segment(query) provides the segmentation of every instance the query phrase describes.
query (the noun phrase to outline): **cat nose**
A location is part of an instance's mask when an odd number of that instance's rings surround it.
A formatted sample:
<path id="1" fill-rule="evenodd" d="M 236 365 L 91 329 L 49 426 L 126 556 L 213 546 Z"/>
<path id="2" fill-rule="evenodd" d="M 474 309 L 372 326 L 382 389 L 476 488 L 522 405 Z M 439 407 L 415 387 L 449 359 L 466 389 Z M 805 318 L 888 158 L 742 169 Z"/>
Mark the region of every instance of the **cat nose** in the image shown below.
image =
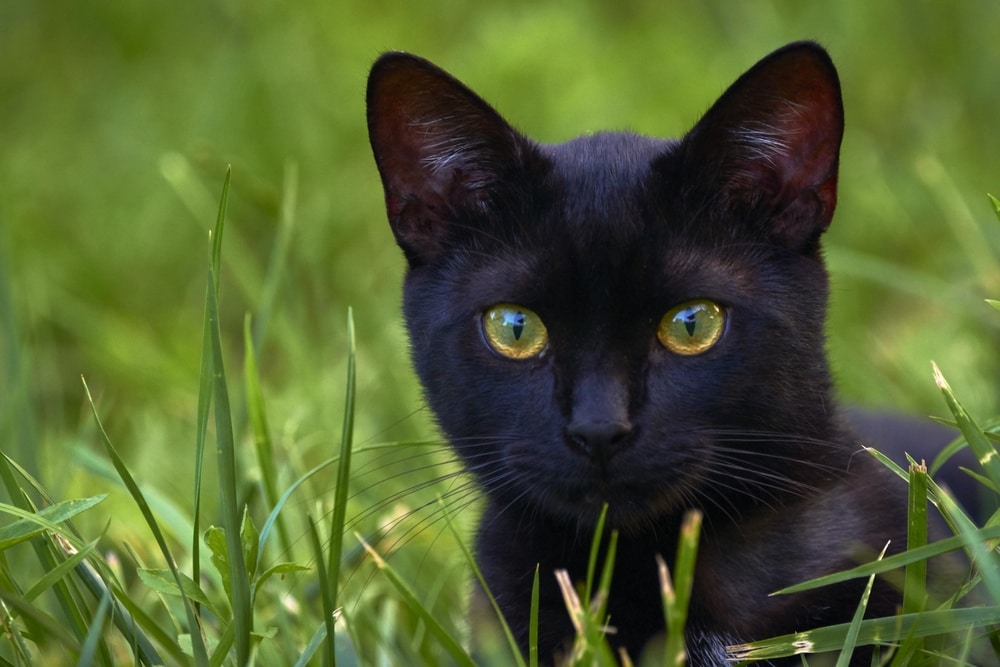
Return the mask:
<path id="1" fill-rule="evenodd" d="M 632 425 L 627 421 L 613 421 L 596 419 L 572 421 L 567 427 L 567 436 L 574 447 L 592 458 L 602 460 L 613 454 L 613 448 L 617 447 L 632 431 Z"/>
<path id="2" fill-rule="evenodd" d="M 627 377 L 621 367 L 604 367 L 578 376 L 572 398 L 572 408 L 569 421 L 566 427 L 566 435 L 571 447 L 577 452 L 585 454 L 598 464 L 602 464 L 622 446 L 624 439 L 634 430 L 629 418 Z"/>

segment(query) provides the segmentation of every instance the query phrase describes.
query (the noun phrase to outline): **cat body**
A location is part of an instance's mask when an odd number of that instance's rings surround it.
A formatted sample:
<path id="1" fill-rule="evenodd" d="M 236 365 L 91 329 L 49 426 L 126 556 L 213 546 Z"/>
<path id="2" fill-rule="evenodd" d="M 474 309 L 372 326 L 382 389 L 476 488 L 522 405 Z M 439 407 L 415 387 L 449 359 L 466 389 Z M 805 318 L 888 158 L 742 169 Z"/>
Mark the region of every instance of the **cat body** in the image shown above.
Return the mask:
<path id="1" fill-rule="evenodd" d="M 648 640 L 665 631 L 654 555 L 671 561 L 684 511 L 695 507 L 705 514 L 687 632 L 690 665 L 725 664 L 727 645 L 851 620 L 865 581 L 786 596 L 768 596 L 781 588 L 872 559 L 887 543 L 894 552 L 905 546 L 905 487 L 864 451 L 838 409 L 823 348 L 828 279 L 820 255 L 820 238 L 833 217 L 843 114 L 837 74 L 826 52 L 813 43 L 796 43 L 769 55 L 735 82 L 683 139 L 661 140 L 624 132 L 597 133 L 550 146 L 523 137 L 469 89 L 432 64 L 409 54 L 387 53 L 373 66 L 368 89 L 369 127 L 392 230 L 409 264 L 404 286 L 404 310 L 415 367 L 441 428 L 486 495 L 476 551 L 487 582 L 523 647 L 527 642 L 531 581 L 541 565 L 540 652 L 546 658 L 567 649 L 573 631 L 552 572 L 566 568 L 575 582 L 584 579 L 594 524 L 603 506 L 620 537 L 609 603 L 611 642 L 637 657 Z M 892 614 L 899 593 L 879 582 L 869 604 L 869 615 Z"/>

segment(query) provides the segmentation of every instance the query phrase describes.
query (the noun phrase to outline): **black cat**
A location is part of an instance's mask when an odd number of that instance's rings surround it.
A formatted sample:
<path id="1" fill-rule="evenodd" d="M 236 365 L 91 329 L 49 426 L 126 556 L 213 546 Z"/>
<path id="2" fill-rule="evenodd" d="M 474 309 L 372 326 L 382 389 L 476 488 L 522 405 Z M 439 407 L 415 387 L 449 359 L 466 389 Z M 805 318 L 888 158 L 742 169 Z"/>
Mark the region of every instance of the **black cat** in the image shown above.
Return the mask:
<path id="1" fill-rule="evenodd" d="M 849 620 L 859 602 L 863 580 L 793 596 L 768 596 L 783 587 L 869 560 L 891 540 L 890 552 L 905 546 L 905 488 L 864 451 L 834 401 L 824 347 L 827 281 L 819 243 L 834 214 L 843 114 L 838 75 L 827 53 L 814 43 L 795 43 L 766 57 L 736 81 L 681 140 L 660 140 L 623 132 L 590 134 L 558 145 L 539 144 L 521 135 L 470 89 L 427 61 L 404 53 L 386 53 L 372 67 L 367 94 L 369 130 L 393 233 L 408 262 L 403 301 L 414 363 L 439 424 L 486 494 L 476 549 L 485 577 L 522 645 L 527 643 L 530 589 L 536 564 L 541 564 L 541 655 L 559 653 L 573 632 L 552 572 L 560 567 L 583 579 L 594 521 L 607 503 L 609 524 L 621 533 L 609 607 L 613 643 L 636 657 L 649 639 L 664 631 L 654 555 L 673 557 L 680 518 L 688 508 L 700 508 L 705 518 L 687 634 L 691 665 L 726 665 L 726 645 Z M 869 616 L 893 614 L 900 599 L 894 587 L 878 583 L 869 603 Z"/>

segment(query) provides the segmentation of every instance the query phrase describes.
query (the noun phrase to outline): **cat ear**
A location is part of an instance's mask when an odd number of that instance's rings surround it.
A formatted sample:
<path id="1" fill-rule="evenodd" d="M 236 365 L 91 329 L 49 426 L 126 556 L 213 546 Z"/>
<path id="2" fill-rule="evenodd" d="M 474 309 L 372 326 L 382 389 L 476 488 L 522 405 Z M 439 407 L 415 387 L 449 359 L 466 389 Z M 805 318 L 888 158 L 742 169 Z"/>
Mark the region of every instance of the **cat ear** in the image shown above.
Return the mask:
<path id="1" fill-rule="evenodd" d="M 486 211 L 505 172 L 514 166 L 526 142 L 482 99 L 450 75 L 426 60 L 406 53 L 386 53 L 376 61 L 369 76 L 367 92 L 367 115 L 370 141 L 383 184 L 389 221 L 397 241 L 412 266 L 429 261 L 439 254 L 445 246 L 449 223 L 460 210 Z"/>
<path id="2" fill-rule="evenodd" d="M 838 74 L 827 52 L 813 42 L 793 43 L 767 56 L 737 80 L 710 109 L 684 140 L 684 152 L 696 166 L 700 177 L 709 179 L 732 215 L 766 219 L 766 232 L 774 241 L 800 252 L 815 252 L 820 235 L 828 228 L 835 208 L 839 149 L 843 132 L 843 109 Z"/>

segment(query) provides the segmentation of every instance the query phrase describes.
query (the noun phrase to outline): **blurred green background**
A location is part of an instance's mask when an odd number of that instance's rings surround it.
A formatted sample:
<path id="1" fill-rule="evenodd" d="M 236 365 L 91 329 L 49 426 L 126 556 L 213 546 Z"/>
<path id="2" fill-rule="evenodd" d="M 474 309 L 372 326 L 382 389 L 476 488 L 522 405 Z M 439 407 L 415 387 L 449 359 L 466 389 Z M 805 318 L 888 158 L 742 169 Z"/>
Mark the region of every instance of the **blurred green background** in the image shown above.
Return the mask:
<path id="1" fill-rule="evenodd" d="M 981 299 L 1000 298 L 1000 230 L 985 193 L 1000 195 L 1000 2 L 975 2 L 664 2 L 623 0 L 574 2 L 257 2 L 2 1 L 0 12 L 0 449 L 38 474 L 53 496 L 63 498 L 118 487 L 100 474 L 100 452 L 79 378 L 86 375 L 112 438 L 144 485 L 189 511 L 208 242 L 227 165 L 233 165 L 233 188 L 223 259 L 223 328 L 235 383 L 239 381 L 243 315 L 260 311 L 286 193 L 294 192 L 294 226 L 261 353 L 265 396 L 278 449 L 296 469 L 330 456 L 338 443 L 344 382 L 347 307 L 355 307 L 359 361 L 357 442 L 430 437 L 434 434 L 409 368 L 398 306 L 402 259 L 386 226 L 380 184 L 367 144 L 363 100 L 367 68 L 383 49 L 411 50 L 441 64 L 493 103 L 511 122 L 539 140 L 559 141 L 593 129 L 628 129 L 664 137 L 682 134 L 732 80 L 766 53 L 789 41 L 813 37 L 828 47 L 841 72 L 848 121 L 841 165 L 840 206 L 826 243 L 834 285 L 829 348 L 845 400 L 923 414 L 946 413 L 931 377 L 930 360 L 935 359 L 973 414 L 985 418 L 997 411 L 998 319 Z M 128 521 L 111 520 L 111 539 L 130 537 Z"/>

